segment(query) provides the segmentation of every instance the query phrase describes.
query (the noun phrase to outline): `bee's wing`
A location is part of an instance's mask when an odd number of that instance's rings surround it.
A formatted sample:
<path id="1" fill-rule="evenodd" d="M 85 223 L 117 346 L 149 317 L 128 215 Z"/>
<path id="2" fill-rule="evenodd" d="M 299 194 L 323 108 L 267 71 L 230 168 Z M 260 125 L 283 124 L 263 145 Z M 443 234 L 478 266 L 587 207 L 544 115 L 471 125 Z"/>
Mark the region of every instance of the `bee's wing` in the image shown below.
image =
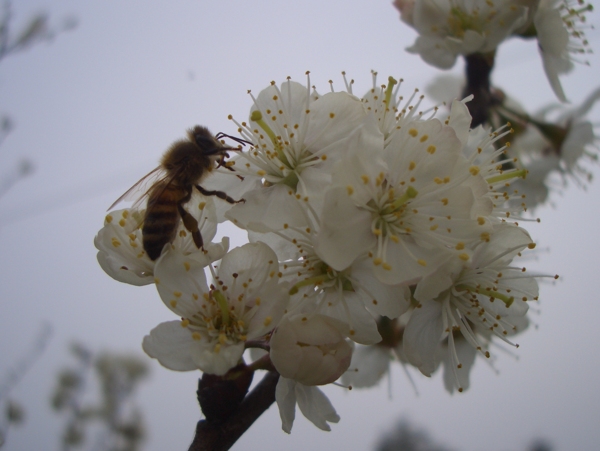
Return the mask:
<path id="1" fill-rule="evenodd" d="M 138 208 L 147 196 L 152 186 L 166 176 L 166 172 L 160 165 L 143 177 L 113 203 L 107 210 L 111 210 L 122 201 L 130 201 L 135 199 L 135 201 L 131 208 Z"/>

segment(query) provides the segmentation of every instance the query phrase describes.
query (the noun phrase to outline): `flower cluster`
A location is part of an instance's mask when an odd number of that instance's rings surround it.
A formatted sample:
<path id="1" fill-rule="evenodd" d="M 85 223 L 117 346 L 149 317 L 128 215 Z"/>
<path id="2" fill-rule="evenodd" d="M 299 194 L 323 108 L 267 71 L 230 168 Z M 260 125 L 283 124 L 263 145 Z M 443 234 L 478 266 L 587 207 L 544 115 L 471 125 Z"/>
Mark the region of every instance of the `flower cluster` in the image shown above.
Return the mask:
<path id="1" fill-rule="evenodd" d="M 536 38 L 544 69 L 554 93 L 564 103 L 566 98 L 558 76 L 571 71 L 574 62 L 587 64 L 582 56 L 591 52 L 585 33 L 587 26 L 586 16 L 593 8 L 583 0 L 476 0 L 472 1 L 458 0 L 395 0 L 394 4 L 401 14 L 401 19 L 416 30 L 419 34 L 414 44 L 406 49 L 410 53 L 419 54 L 424 61 L 438 68 L 445 69 L 451 68 L 459 55 L 483 54 L 492 59 L 496 49 L 503 41 L 512 36 L 519 36 L 525 38 Z"/>
<path id="2" fill-rule="evenodd" d="M 95 240 L 101 267 L 115 279 L 136 285 L 154 283 L 164 304 L 181 319 L 160 324 L 143 339 L 143 350 L 166 367 L 177 371 L 198 370 L 221 377 L 244 361 L 244 350 L 253 347 L 269 352 L 248 365 L 253 369 L 275 369 L 281 376 L 275 393 L 285 431 L 291 432 L 297 404 L 304 415 L 323 431 L 340 417 L 319 387 L 341 379 L 357 386 L 373 385 L 388 367 L 390 352 L 428 376 L 443 362 L 447 368 L 447 387 L 461 391 L 468 386 L 468 373 L 477 352 L 489 358 L 488 343 L 495 337 L 508 343 L 524 320 L 529 301 L 538 299 L 536 278 L 514 263 L 524 250 L 535 247 L 528 233 L 514 222 L 521 211 L 506 188 L 527 172 L 507 164 L 506 147 L 500 145 L 512 132 L 506 125 L 496 130 L 470 129 L 471 118 L 465 101 L 453 101 L 448 117 L 436 118 L 437 109 L 420 113 L 421 98 L 416 93 L 406 101 L 399 95 L 399 84 L 391 77 L 380 86 L 374 73 L 372 88 L 361 98 L 353 94 L 350 82 L 344 91 L 320 95 L 313 87 L 288 80 L 279 86 L 272 83 L 254 98 L 248 121 L 236 122 L 241 137 L 253 147 L 238 153 L 206 180 L 214 189 L 233 190 L 246 201 L 234 205 L 197 193 L 183 207 L 197 220 L 206 245 L 198 250 L 183 223 L 156 261 L 149 260 L 141 245 L 143 211 L 135 208 L 111 212 Z M 229 251 L 227 238 L 218 244 L 211 243 L 217 223 L 216 202 L 225 218 L 248 232 L 249 244 Z"/>

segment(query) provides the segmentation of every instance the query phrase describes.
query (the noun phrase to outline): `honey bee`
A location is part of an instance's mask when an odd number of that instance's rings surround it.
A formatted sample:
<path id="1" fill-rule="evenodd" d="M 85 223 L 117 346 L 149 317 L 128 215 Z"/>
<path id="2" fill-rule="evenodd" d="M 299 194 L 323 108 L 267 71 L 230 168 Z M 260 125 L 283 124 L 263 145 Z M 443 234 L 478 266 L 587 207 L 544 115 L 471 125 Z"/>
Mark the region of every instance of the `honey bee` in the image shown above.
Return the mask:
<path id="1" fill-rule="evenodd" d="M 158 167 L 142 178 L 110 206 L 109 210 L 122 201 L 130 198 L 141 191 L 142 195 L 134 202 L 134 207 L 141 204 L 143 200 L 148 199 L 145 215 L 142 222 L 142 235 L 143 247 L 150 259 L 155 260 L 160 256 L 164 246 L 174 240 L 180 217 L 186 229 L 192 234 L 194 243 L 199 249 L 203 247 L 203 240 L 198 225 L 198 221 L 183 207 L 191 198 L 194 187 L 205 196 L 215 196 L 232 204 L 245 201 L 243 199 L 235 200 L 222 191 L 204 189 L 199 183 L 214 169 L 221 167 L 234 171 L 231 167 L 225 164 L 225 158 L 229 157 L 227 151 L 236 151 L 241 150 L 240 146 L 234 148 L 223 144 L 220 139 L 227 137 L 243 145 L 250 142 L 221 133 L 213 136 L 206 127 L 196 126 L 187 131 L 188 139 L 175 141 L 164 154 Z"/>

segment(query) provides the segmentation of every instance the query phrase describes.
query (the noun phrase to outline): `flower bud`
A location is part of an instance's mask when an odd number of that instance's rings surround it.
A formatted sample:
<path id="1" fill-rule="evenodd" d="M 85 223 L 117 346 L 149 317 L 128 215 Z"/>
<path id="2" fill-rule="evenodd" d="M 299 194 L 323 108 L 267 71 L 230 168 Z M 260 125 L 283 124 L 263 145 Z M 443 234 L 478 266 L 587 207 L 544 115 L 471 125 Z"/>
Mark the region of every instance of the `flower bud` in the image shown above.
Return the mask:
<path id="1" fill-rule="evenodd" d="M 347 335 L 348 326 L 333 318 L 322 315 L 314 315 L 296 314 L 290 317 L 284 317 L 273 334 L 270 343 L 271 349 L 270 354 L 271 360 L 277 370 L 283 377 L 295 380 L 305 385 L 322 385 L 330 383 L 337 379 L 346 371 L 350 364 L 352 352 L 352 347 L 345 339 Z"/>

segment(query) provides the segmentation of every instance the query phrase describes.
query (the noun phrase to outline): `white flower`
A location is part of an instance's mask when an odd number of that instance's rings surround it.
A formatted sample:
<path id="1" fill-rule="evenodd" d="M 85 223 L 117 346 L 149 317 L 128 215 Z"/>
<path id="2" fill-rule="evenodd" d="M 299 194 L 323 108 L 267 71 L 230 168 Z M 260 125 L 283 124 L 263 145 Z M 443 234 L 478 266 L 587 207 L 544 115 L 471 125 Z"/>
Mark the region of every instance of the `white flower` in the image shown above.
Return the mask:
<path id="1" fill-rule="evenodd" d="M 384 143 L 382 134 L 372 126 L 366 126 L 358 131 L 346 158 L 335 166 L 333 186 L 326 195 L 316 247 L 324 259 L 337 271 L 346 268 L 360 255 L 367 253 L 371 259 L 376 276 L 384 283 L 392 284 L 413 283 L 433 271 L 453 255 L 462 253 L 465 243 L 480 239 L 490 226 L 484 216 L 491 212 L 490 206 L 479 198 L 488 194 L 486 182 L 477 171 L 471 171 L 462 154 L 463 142 L 469 134 L 462 118 L 466 110 L 452 116 L 448 126 L 435 119 L 410 122 L 408 126 L 397 129 Z"/>
<path id="2" fill-rule="evenodd" d="M 139 226 L 143 219 L 143 213 L 136 210 L 125 209 L 110 212 L 105 218 L 104 226 L 98 233 L 94 240 L 94 244 L 98 251 L 97 258 L 100 265 L 105 272 L 116 280 L 138 286 L 154 283 L 153 272 L 155 262 L 148 257 L 143 248 L 141 230 Z"/>
<path id="3" fill-rule="evenodd" d="M 345 140 L 347 136 L 366 114 L 359 99 L 345 92 L 337 93 L 329 93 L 321 97 L 310 92 L 310 79 L 307 86 L 288 80 L 279 88 L 273 83 L 258 95 L 251 110 L 249 123 L 244 122 L 238 125 L 240 134 L 247 140 L 253 142 L 255 146 L 252 150 L 242 153 L 235 161 L 235 168 L 242 176 L 263 181 L 266 185 L 283 184 L 304 196 L 317 193 L 330 183 L 329 167 L 335 160 L 336 153 L 345 147 L 338 142 Z"/>
<path id="4" fill-rule="evenodd" d="M 475 332 L 477 328 L 490 331 L 496 336 L 509 343 L 508 336 L 514 327 L 509 318 L 523 316 L 528 311 L 527 301 L 537 300 L 538 289 L 535 277 L 524 273 L 524 269 L 510 265 L 512 259 L 524 249 L 534 247 L 529 235 L 521 228 L 507 224 L 496 225 L 494 232 L 488 241 L 478 243 L 474 248 L 471 260 L 467 263 L 455 260 L 440 268 L 437 272 L 422 279 L 418 284 L 414 294 L 419 304 L 412 314 L 404 333 L 404 348 L 408 360 L 428 377 L 438 365 L 437 352 L 443 338 L 448 338 L 448 352 L 455 371 L 463 365 L 456 351 L 453 332 L 459 331 L 472 347 L 489 356 L 481 340 Z M 455 378 L 459 384 L 461 379 L 457 373 Z"/>
<path id="5" fill-rule="evenodd" d="M 568 73 L 573 68 L 573 64 L 582 54 L 591 53 L 584 31 L 586 24 L 585 13 L 592 10 L 592 4 L 587 4 L 582 0 L 541 0 L 534 16 L 534 23 L 538 41 L 538 45 L 547 77 L 556 96 L 563 102 L 567 101 L 559 79 L 560 74 Z"/>
<path id="6" fill-rule="evenodd" d="M 420 34 L 412 47 L 407 48 L 408 52 L 420 54 L 424 61 L 437 67 L 445 69 L 453 66 L 459 54 L 465 55 L 491 52 L 505 39 L 526 24 L 529 0 L 499 0 L 493 1 L 475 0 L 471 1 L 463 0 L 415 0 L 414 6 L 409 3 L 401 7 L 403 18 Z"/>
<path id="7" fill-rule="evenodd" d="M 350 366 L 353 347 L 345 340 L 349 333 L 347 325 L 333 318 L 317 314 L 294 313 L 284 316 L 272 335 L 270 341 L 270 358 L 277 371 L 285 378 L 292 379 L 304 385 L 323 385 L 336 381 Z"/>
<path id="8" fill-rule="evenodd" d="M 234 249 L 223 257 L 215 277 L 214 285 L 207 286 L 204 268 L 211 262 L 203 253 L 188 255 L 175 251 L 164 253 L 160 258 L 155 270 L 157 288 L 164 303 L 183 320 L 161 323 L 143 340 L 143 348 L 148 355 L 157 359 L 165 367 L 180 371 L 199 369 L 210 374 L 222 375 L 239 363 L 246 341 L 260 338 L 272 330 L 280 320 L 288 302 L 287 287 L 279 283 L 279 269 L 275 254 L 264 243 L 253 243 Z"/>
<path id="9" fill-rule="evenodd" d="M 97 258 L 100 265 L 105 272 L 116 280 L 138 286 L 154 283 L 154 270 L 156 263 L 149 258 L 143 248 L 143 236 L 141 227 L 145 211 L 131 208 L 109 212 L 106 216 L 104 226 L 98 233 L 94 240 L 94 244 L 98 250 Z M 205 244 L 205 249 L 214 260 L 220 259 L 225 254 L 228 245 L 211 243 L 216 233 L 217 222 L 214 201 L 211 197 L 207 197 L 195 192 L 184 208 L 196 219 Z M 174 241 L 164 249 L 175 248 L 186 254 L 201 252 L 194 243 L 191 234 L 180 221 Z"/>
<path id="10" fill-rule="evenodd" d="M 290 433 L 292 428 L 295 417 L 295 407 L 297 403 L 304 416 L 320 429 L 326 431 L 330 431 L 331 429 L 328 423 L 338 423 L 340 418 L 337 414 L 331 403 L 324 393 L 315 386 L 306 386 L 293 380 L 280 377 L 276 389 L 275 395 L 280 414 L 282 421 L 282 428 L 286 433 Z"/>

